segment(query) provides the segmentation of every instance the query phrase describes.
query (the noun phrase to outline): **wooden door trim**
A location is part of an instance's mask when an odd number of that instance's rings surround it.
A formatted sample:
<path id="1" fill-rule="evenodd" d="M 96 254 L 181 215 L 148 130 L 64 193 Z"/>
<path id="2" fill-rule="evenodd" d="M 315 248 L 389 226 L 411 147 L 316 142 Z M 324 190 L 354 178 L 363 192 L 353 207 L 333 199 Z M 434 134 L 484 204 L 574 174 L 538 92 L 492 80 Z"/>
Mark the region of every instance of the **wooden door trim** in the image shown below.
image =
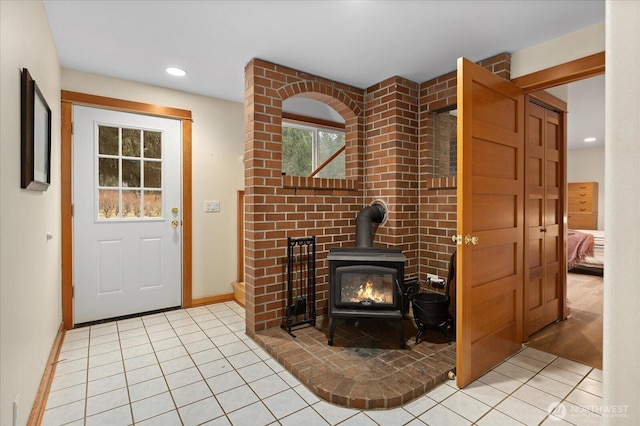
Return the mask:
<path id="1" fill-rule="evenodd" d="M 531 92 L 527 94 L 528 97 L 537 101 L 541 106 L 546 107 L 553 110 L 564 113 L 568 112 L 568 108 L 566 102 L 552 95 L 545 91 L 541 90 L 539 91 Z"/>
<path id="2" fill-rule="evenodd" d="M 603 74 L 605 71 L 605 52 L 600 52 L 595 54 L 525 75 L 511 80 L 512 83 L 520 87 L 527 93 L 552 87 L 568 83 Z"/>
<path id="3" fill-rule="evenodd" d="M 191 111 L 137 102 L 67 91 L 62 90 L 61 95 L 61 215 L 62 309 L 64 329 L 73 329 L 73 229 L 72 156 L 72 111 L 73 105 L 82 105 L 175 119 L 180 119 L 182 123 L 182 210 L 183 241 L 182 254 L 182 308 L 192 307 L 192 157 L 191 153 L 192 143 L 192 124 Z"/>
<path id="4" fill-rule="evenodd" d="M 244 201 L 245 190 L 238 190 L 237 195 L 237 260 L 238 258 L 237 267 L 237 282 L 240 283 L 245 281 L 245 275 L 244 271 L 245 267 L 244 260 Z"/>
<path id="5" fill-rule="evenodd" d="M 151 115 L 168 118 L 171 118 L 192 121 L 191 111 L 175 108 L 144 103 L 100 96 L 70 91 L 61 90 L 61 98 L 63 102 L 69 102 L 75 105 L 81 105 L 98 107 L 102 109 L 114 109 L 120 111 Z"/>

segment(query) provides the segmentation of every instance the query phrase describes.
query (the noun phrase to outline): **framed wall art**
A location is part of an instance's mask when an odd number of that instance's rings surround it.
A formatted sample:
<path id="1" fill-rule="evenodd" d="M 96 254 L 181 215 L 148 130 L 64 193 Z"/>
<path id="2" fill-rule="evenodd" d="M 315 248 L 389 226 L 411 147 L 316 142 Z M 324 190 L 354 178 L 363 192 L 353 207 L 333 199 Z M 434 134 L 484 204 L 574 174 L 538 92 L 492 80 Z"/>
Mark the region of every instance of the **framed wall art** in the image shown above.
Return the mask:
<path id="1" fill-rule="evenodd" d="M 51 182 L 51 111 L 43 95 L 27 69 L 23 68 L 21 76 L 21 187 L 29 190 L 44 191 L 48 188 Z"/>

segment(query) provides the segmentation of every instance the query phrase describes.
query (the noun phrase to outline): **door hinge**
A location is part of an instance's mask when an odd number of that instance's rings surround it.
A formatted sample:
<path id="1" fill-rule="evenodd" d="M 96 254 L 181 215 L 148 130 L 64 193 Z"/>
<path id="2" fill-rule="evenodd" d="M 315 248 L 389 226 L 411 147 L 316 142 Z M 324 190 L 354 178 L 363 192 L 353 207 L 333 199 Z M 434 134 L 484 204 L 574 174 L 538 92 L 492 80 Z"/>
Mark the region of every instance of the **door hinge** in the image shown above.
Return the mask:
<path id="1" fill-rule="evenodd" d="M 71 122 L 71 135 L 75 134 L 74 133 L 74 124 L 75 123 Z"/>
<path id="2" fill-rule="evenodd" d="M 71 208 L 71 217 L 75 216 L 74 215 L 74 206 L 72 203 Z"/>
<path id="3" fill-rule="evenodd" d="M 75 286 L 72 286 L 72 299 L 74 298 L 75 294 Z"/>

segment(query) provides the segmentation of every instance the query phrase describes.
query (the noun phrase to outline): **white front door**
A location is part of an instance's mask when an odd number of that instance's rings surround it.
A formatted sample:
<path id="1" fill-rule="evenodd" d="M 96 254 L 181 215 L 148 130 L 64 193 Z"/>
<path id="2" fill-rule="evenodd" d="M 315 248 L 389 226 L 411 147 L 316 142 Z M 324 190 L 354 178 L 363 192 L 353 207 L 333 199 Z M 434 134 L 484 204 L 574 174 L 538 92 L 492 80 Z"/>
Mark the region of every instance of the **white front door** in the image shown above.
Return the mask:
<path id="1" fill-rule="evenodd" d="M 181 306 L 182 283 L 181 186 L 181 121 L 172 119 L 80 106 L 73 106 L 73 222 L 74 324 Z"/>

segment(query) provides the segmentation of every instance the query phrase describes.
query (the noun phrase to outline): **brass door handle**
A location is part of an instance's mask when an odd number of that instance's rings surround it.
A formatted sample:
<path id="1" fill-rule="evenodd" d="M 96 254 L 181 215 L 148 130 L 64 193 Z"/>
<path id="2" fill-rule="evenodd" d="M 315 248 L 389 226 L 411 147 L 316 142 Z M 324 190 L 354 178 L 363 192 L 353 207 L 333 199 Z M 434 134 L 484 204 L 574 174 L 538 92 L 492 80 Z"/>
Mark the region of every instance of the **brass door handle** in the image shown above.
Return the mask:
<path id="1" fill-rule="evenodd" d="M 177 228 L 179 224 L 180 223 L 176 220 L 172 220 L 171 225 L 173 228 Z"/>
<path id="2" fill-rule="evenodd" d="M 468 245 L 470 244 L 477 245 L 479 241 L 478 237 L 467 234 L 464 238 L 464 244 Z M 450 238 L 458 245 L 462 245 L 463 237 L 460 235 L 454 235 Z"/>
<path id="3" fill-rule="evenodd" d="M 466 245 L 470 245 L 469 244 L 477 245 L 479 240 L 477 236 L 470 236 L 468 233 L 466 236 L 465 234 L 464 241 Z"/>

